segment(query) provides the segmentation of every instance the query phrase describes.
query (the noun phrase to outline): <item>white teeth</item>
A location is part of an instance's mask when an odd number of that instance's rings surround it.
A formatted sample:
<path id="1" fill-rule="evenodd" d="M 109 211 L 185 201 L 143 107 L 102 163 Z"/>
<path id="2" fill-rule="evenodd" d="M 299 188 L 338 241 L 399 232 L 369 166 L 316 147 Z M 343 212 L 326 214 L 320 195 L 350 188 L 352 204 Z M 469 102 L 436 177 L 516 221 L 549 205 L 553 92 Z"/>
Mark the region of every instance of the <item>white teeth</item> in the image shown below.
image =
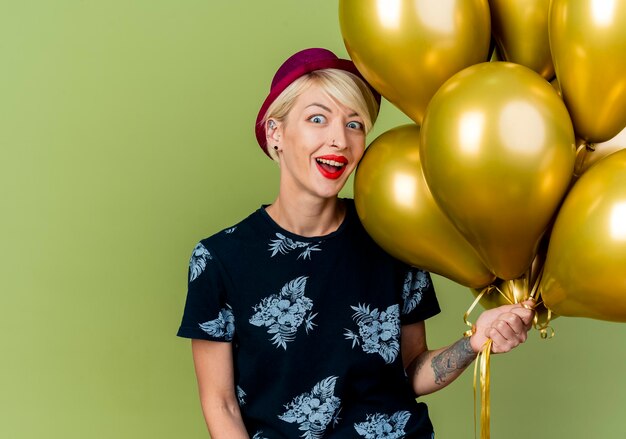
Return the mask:
<path id="1" fill-rule="evenodd" d="M 330 165 L 336 167 L 341 167 L 345 166 L 345 163 L 341 163 L 333 160 L 329 160 L 321 158 L 317 158 L 316 160 L 320 163 L 322 163 Z"/>

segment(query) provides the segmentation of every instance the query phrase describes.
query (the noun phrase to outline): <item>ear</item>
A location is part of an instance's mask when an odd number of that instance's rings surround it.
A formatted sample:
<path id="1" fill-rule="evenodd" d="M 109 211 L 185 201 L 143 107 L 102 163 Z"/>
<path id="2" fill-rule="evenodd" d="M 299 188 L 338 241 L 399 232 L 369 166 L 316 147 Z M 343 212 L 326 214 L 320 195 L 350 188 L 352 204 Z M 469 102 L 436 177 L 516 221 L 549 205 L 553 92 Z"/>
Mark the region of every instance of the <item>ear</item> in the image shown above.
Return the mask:
<path id="1" fill-rule="evenodd" d="M 266 141 L 269 148 L 273 148 L 274 145 L 277 145 L 280 140 L 281 123 L 273 119 L 268 119 L 265 123 Z"/>

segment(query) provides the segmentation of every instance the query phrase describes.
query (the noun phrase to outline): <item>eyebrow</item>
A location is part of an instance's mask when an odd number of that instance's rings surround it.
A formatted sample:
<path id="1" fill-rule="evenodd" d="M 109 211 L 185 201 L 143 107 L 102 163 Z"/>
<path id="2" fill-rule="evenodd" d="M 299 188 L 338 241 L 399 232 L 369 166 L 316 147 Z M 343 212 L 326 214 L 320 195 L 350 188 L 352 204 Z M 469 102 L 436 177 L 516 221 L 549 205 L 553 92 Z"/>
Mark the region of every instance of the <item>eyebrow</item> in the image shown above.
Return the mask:
<path id="1" fill-rule="evenodd" d="M 308 107 L 316 106 L 321 108 L 330 113 L 334 112 L 328 107 L 322 104 L 318 103 L 313 103 L 308 105 L 304 108 L 310 108 Z M 358 113 L 355 112 L 349 115 L 348 116 L 348 117 L 352 117 L 359 116 Z"/>

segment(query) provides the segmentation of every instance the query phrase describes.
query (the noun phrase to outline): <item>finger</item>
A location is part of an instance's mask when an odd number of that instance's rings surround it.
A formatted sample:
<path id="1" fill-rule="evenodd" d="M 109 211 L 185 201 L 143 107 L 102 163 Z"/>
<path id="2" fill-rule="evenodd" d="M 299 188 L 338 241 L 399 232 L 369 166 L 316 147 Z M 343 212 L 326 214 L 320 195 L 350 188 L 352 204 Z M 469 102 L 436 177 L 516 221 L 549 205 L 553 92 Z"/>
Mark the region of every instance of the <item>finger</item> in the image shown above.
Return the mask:
<path id="1" fill-rule="evenodd" d="M 535 313 L 535 311 L 521 306 L 513 308 L 510 312 L 515 314 L 521 318 L 525 327 L 529 328 L 532 324 Z"/>
<path id="2" fill-rule="evenodd" d="M 521 316 L 516 313 L 512 311 L 511 312 L 502 314 L 498 320 L 506 322 L 510 327 L 516 335 L 522 334 L 522 333 L 526 332 L 526 325 L 524 321 Z"/>
<path id="3" fill-rule="evenodd" d="M 525 342 L 527 338 L 527 332 L 522 328 L 520 333 L 516 333 L 506 320 L 498 320 L 489 330 L 489 334 L 493 341 L 496 348 L 495 352 L 507 352 L 518 346 L 520 344 Z M 516 315 L 515 317 L 519 322 L 519 318 Z"/>
<path id="4" fill-rule="evenodd" d="M 497 309 L 501 312 L 509 312 L 515 309 L 525 309 L 530 312 L 534 312 L 534 307 L 535 309 L 536 303 L 532 300 L 526 300 L 526 301 L 514 304 L 502 305 L 493 309 Z"/>
<path id="5" fill-rule="evenodd" d="M 519 334 L 515 332 L 515 331 L 506 320 L 497 320 L 492 326 L 492 328 L 496 329 L 499 334 L 507 341 L 513 343 L 517 342 Z"/>
<path id="6" fill-rule="evenodd" d="M 510 351 L 521 343 L 518 341 L 516 337 L 512 336 L 511 335 L 511 339 L 507 338 L 500 329 L 493 327 L 487 331 L 489 335 L 493 342 L 492 347 L 492 353 L 505 353 Z"/>
<path id="7" fill-rule="evenodd" d="M 493 342 L 492 347 L 492 353 L 505 353 L 510 351 L 520 344 L 518 341 L 509 340 L 503 337 L 501 333 L 493 328 L 491 328 L 490 332 L 491 338 Z"/>
<path id="8" fill-rule="evenodd" d="M 485 331 L 485 335 L 493 341 L 491 349 L 493 353 L 497 353 L 506 352 L 506 347 L 508 344 L 508 340 L 502 336 L 502 334 L 495 328 L 491 327 Z"/>

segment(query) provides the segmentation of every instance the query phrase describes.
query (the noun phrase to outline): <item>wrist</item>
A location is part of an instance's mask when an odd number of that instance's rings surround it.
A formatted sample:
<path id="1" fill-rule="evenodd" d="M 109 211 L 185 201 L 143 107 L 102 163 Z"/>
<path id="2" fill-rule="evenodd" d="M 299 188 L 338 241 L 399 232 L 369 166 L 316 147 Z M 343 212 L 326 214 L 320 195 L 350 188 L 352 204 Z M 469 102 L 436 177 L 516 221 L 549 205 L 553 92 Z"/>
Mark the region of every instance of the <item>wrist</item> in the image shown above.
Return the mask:
<path id="1" fill-rule="evenodd" d="M 484 345 L 487 340 L 487 338 L 475 332 L 475 333 L 470 336 L 469 339 L 469 345 L 474 353 L 477 354 L 483 350 Z"/>

